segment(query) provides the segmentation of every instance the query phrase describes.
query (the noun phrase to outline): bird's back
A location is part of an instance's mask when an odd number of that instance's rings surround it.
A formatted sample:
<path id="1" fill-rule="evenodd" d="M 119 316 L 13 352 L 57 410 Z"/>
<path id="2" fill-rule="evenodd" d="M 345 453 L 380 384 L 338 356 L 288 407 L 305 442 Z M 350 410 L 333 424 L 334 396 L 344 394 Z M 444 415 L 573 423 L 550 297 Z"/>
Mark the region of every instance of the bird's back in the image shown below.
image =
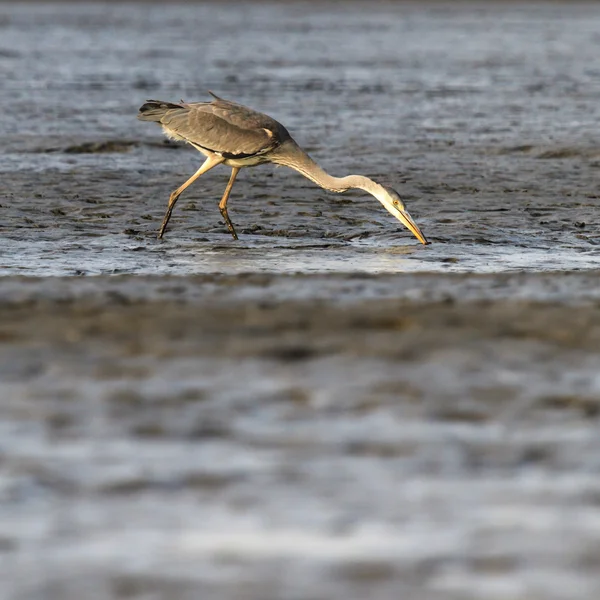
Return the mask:
<path id="1" fill-rule="evenodd" d="M 138 119 L 148 121 L 153 121 L 161 124 L 166 134 L 173 138 L 183 140 L 201 149 L 220 154 L 228 158 L 243 158 L 267 153 L 291 138 L 290 134 L 284 126 L 270 117 L 239 104 L 225 100 L 211 94 L 215 98 L 212 102 L 184 103 L 179 104 L 149 99 L 139 110 Z"/>

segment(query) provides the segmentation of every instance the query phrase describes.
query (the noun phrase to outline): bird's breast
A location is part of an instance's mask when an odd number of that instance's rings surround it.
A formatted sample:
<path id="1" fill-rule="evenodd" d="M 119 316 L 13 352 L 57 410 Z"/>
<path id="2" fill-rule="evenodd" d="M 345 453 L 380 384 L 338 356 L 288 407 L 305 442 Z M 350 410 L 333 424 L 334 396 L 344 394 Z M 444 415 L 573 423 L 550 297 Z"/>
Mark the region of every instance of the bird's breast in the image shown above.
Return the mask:
<path id="1" fill-rule="evenodd" d="M 227 166 L 234 167 L 238 167 L 238 168 L 255 166 L 269 162 L 268 159 L 261 155 L 254 155 L 249 157 L 239 158 L 227 158 L 224 162 Z"/>

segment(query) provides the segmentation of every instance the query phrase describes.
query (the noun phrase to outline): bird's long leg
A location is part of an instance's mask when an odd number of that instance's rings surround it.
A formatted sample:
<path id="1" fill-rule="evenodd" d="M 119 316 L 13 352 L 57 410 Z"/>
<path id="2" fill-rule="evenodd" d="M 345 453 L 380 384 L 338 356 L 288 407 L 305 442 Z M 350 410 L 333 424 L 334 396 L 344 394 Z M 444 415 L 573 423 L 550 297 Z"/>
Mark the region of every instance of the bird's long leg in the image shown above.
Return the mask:
<path id="1" fill-rule="evenodd" d="M 203 174 L 223 162 L 224 158 L 214 155 L 213 156 L 209 156 L 195 174 L 191 177 L 181 186 L 171 193 L 169 200 L 168 206 L 159 231 L 158 238 L 161 239 L 164 233 L 171 216 L 173 208 L 182 192 Z"/>
<path id="2" fill-rule="evenodd" d="M 230 178 L 222 198 L 219 204 L 219 208 L 223 217 L 224 218 L 229 231 L 232 235 L 234 240 L 239 240 L 237 235 L 234 227 L 229 217 L 227 209 L 227 202 L 232 188 L 237 175 L 240 169 L 239 167 L 232 167 L 232 170 Z"/>

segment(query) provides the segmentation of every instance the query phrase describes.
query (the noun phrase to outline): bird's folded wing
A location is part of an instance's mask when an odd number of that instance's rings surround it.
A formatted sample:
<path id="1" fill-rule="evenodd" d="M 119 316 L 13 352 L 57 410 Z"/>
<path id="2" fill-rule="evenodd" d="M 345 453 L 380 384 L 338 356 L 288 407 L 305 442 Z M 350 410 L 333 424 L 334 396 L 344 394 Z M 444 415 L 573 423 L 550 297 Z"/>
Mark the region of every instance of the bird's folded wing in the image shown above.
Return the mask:
<path id="1" fill-rule="evenodd" d="M 261 119 L 244 119 L 242 115 L 237 114 L 235 107 L 220 109 L 209 104 L 198 104 L 168 111 L 161 120 L 164 127 L 172 131 L 191 143 L 226 156 L 250 156 L 262 153 L 274 147 L 274 137 L 272 133 L 262 126 Z"/>

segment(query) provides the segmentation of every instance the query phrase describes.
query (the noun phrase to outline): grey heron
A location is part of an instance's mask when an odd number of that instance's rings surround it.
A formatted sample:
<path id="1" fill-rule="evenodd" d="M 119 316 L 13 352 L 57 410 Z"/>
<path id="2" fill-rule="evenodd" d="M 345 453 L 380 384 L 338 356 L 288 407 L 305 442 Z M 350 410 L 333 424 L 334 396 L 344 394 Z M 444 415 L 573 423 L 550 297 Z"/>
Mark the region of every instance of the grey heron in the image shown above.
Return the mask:
<path id="1" fill-rule="evenodd" d="M 204 163 L 188 180 L 171 193 L 165 215 L 157 237 L 162 238 L 176 203 L 182 192 L 203 174 L 220 164 L 231 167 L 231 175 L 219 205 L 221 213 L 233 238 L 238 239 L 235 229 L 228 215 L 227 203 L 232 187 L 241 168 L 267 163 L 286 166 L 295 170 L 324 189 L 334 192 L 344 192 L 350 189 L 360 189 L 372 195 L 395 217 L 416 236 L 421 243 L 428 244 L 427 240 L 408 212 L 397 192 L 366 177 L 358 175 L 335 177 L 328 174 L 301 149 L 283 125 L 270 117 L 237 103 L 222 99 L 209 91 L 214 100 L 210 102 L 174 103 L 150 99 L 140 107 L 138 115 L 139 120 L 157 122 L 169 138 L 187 142 L 206 156 Z"/>

